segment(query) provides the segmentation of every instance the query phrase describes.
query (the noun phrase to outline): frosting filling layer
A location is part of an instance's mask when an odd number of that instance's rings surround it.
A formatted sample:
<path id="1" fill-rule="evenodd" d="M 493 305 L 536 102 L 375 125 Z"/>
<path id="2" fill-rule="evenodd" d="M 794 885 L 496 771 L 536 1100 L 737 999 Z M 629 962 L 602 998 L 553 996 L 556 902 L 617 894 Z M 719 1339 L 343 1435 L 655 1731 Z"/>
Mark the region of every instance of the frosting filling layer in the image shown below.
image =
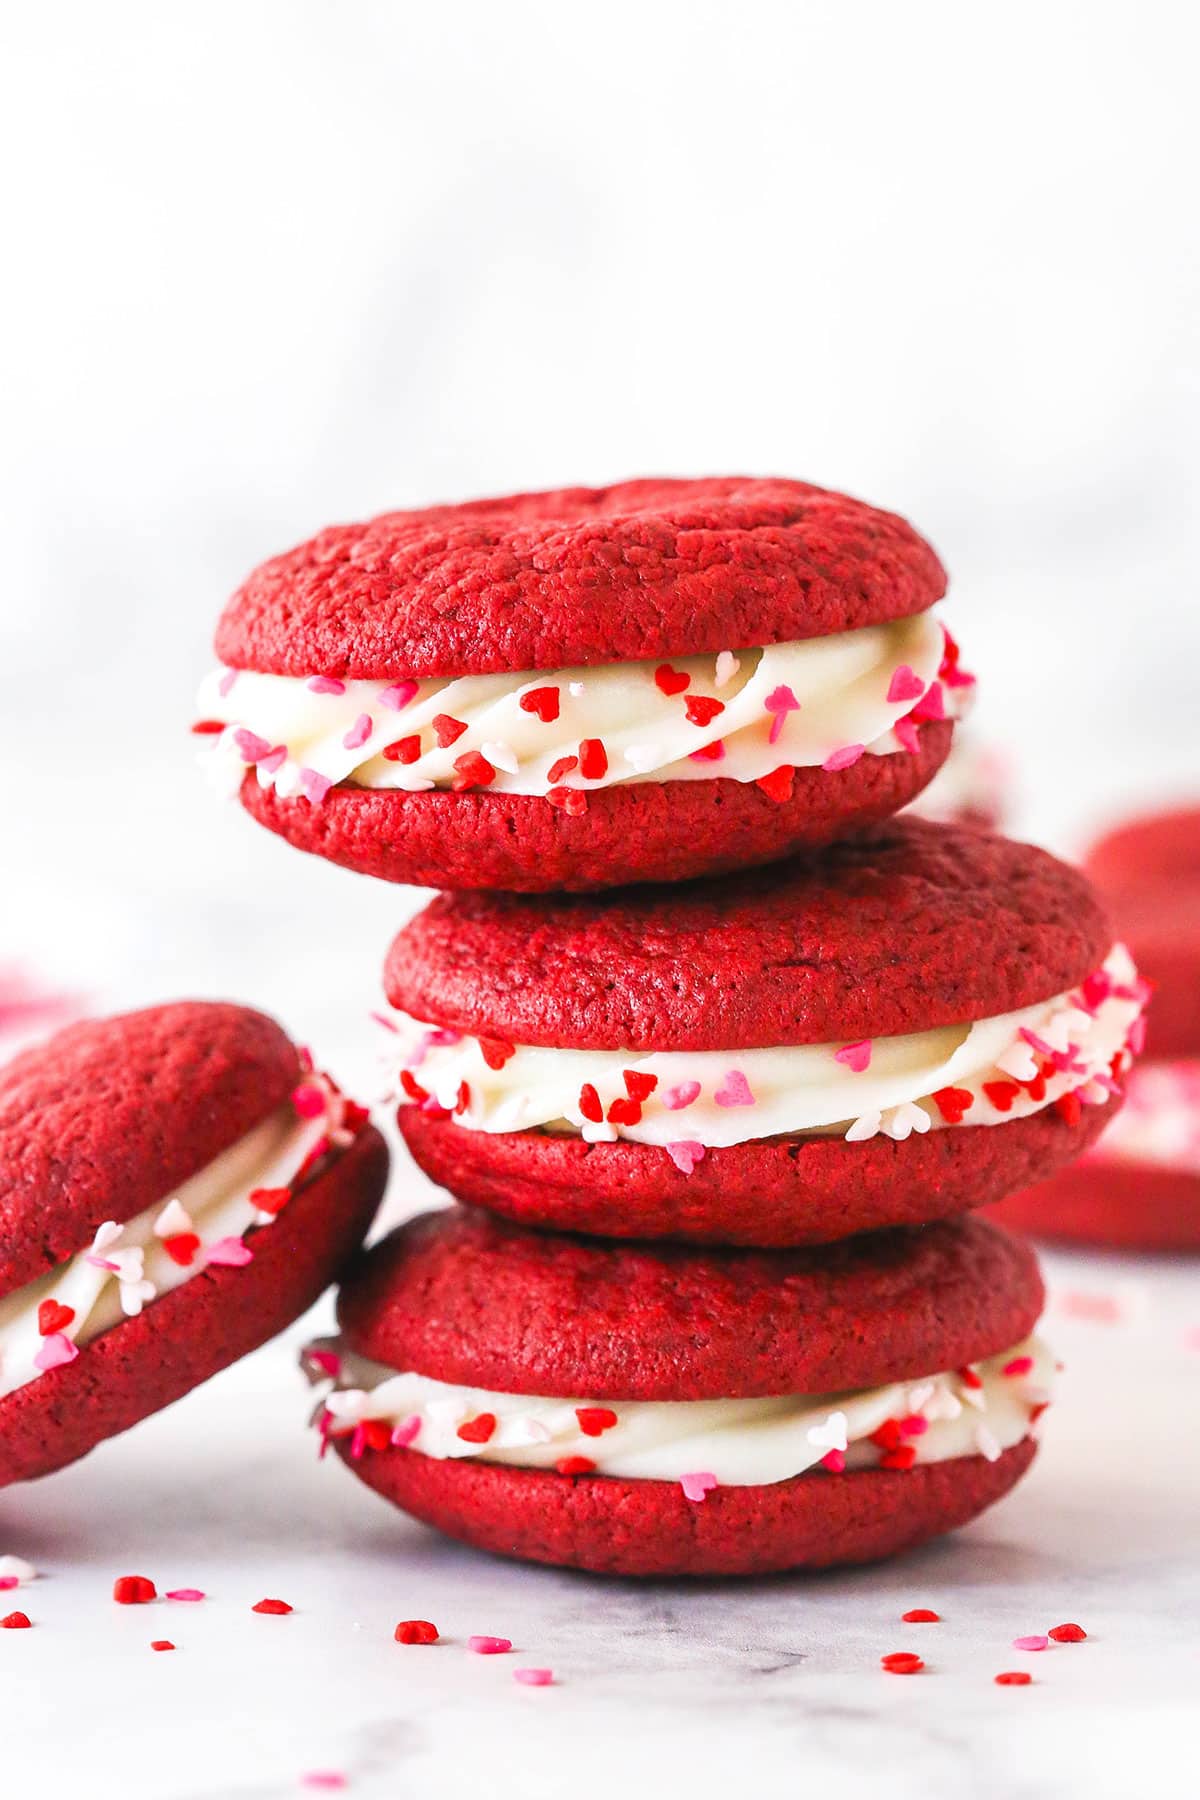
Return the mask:
<path id="1" fill-rule="evenodd" d="M 473 1458 L 527 1468 L 681 1482 L 689 1498 L 703 1500 L 705 1487 L 773 1484 L 821 1467 L 830 1473 L 877 1467 L 900 1469 L 977 1454 L 993 1460 L 1023 1439 L 1049 1400 L 1056 1365 L 1044 1343 L 1035 1337 L 970 1367 L 844 1393 L 673 1402 L 569 1399 L 500 1393 L 457 1386 L 411 1372 L 399 1373 L 346 1351 L 339 1340 L 320 1340 L 304 1353 L 311 1377 L 335 1381 L 316 1416 L 323 1438 L 350 1436 L 352 1456 L 398 1444 L 435 1458 Z"/>
<path id="2" fill-rule="evenodd" d="M 726 777 L 749 783 L 797 767 L 846 768 L 863 756 L 916 751 L 916 722 L 961 716 L 975 681 L 958 668 L 958 650 L 932 612 L 903 620 L 822 638 L 696 657 L 434 680 L 354 681 L 320 675 L 297 678 L 226 669 L 214 672 L 201 687 L 197 731 L 212 738 L 209 757 L 216 772 L 234 786 L 252 765 L 262 786 L 319 803 L 336 783 L 418 792 L 437 787 L 548 796 L 581 811 L 580 793 L 619 784 Z"/>
<path id="3" fill-rule="evenodd" d="M 1148 991 L 1120 944 L 1078 989 L 1022 1010 L 959 1026 L 873 1040 L 731 1051 L 629 1053 L 520 1046 L 458 1034 L 394 1012 L 395 1042 L 388 1055 L 393 1099 L 451 1117 L 462 1128 L 496 1134 L 527 1130 L 575 1131 L 589 1141 L 627 1140 L 664 1147 L 684 1170 L 706 1150 L 781 1135 L 824 1134 L 859 1141 L 881 1132 L 894 1139 L 963 1124 L 999 1125 L 1052 1106 L 1075 1118 L 1081 1106 L 1107 1101 L 1142 1040 L 1142 1014 Z"/>
<path id="4" fill-rule="evenodd" d="M 308 1072 L 288 1102 L 176 1190 L 130 1221 L 102 1223 L 91 1245 L 67 1262 L 0 1299 L 0 1399 L 51 1369 L 73 1361 L 84 1346 L 209 1267 L 242 1267 L 253 1260 L 253 1246 L 242 1241 L 248 1229 L 270 1225 L 297 1189 L 350 1143 L 366 1115 L 343 1097 L 327 1076 Z"/>

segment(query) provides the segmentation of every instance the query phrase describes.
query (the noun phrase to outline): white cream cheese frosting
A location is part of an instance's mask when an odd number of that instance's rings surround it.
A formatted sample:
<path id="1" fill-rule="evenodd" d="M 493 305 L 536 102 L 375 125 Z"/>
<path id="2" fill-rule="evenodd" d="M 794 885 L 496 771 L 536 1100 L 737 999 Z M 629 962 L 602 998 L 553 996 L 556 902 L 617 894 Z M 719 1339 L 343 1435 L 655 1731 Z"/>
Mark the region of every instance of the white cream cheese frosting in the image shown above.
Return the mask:
<path id="1" fill-rule="evenodd" d="M 70 1260 L 0 1299 L 0 1399 L 50 1370 L 73 1360 L 81 1348 L 209 1267 L 240 1267 L 253 1260 L 253 1247 L 242 1240 L 249 1228 L 269 1225 L 286 1203 L 289 1190 L 312 1173 L 326 1154 L 336 1153 L 352 1140 L 343 1122 L 348 1104 L 326 1076 L 308 1072 L 290 1100 L 176 1190 L 128 1221 L 101 1224 L 93 1242 Z"/>
<path id="2" fill-rule="evenodd" d="M 311 1376 L 334 1378 L 316 1419 L 324 1437 L 350 1436 L 353 1455 L 394 1442 L 434 1458 L 473 1458 L 520 1467 L 681 1482 L 690 1498 L 703 1499 L 703 1486 L 771 1485 L 819 1468 L 907 1467 L 980 1454 L 992 1461 L 1023 1439 L 1050 1398 L 1056 1363 L 1045 1345 L 1035 1336 L 971 1367 L 844 1393 L 691 1401 L 582 1400 L 499 1393 L 448 1384 L 414 1372 L 399 1373 L 345 1351 L 339 1340 L 319 1340 L 304 1355 Z"/>
<path id="3" fill-rule="evenodd" d="M 828 1134 L 859 1142 L 880 1132 L 895 1139 L 961 1124 L 999 1125 L 1054 1105 L 1103 1104 L 1117 1089 L 1117 1077 L 1140 1044 L 1140 1022 L 1147 991 L 1123 945 L 1080 988 L 1015 1012 L 960 1026 L 868 1041 L 721 1051 L 632 1053 L 500 1045 L 391 1014 L 395 1038 L 387 1053 L 393 1099 L 450 1115 L 461 1128 L 497 1134 L 527 1130 L 576 1131 L 590 1142 L 623 1139 L 667 1148 L 681 1167 L 707 1150 L 779 1135 Z"/>
<path id="4" fill-rule="evenodd" d="M 749 783 L 783 767 L 849 767 L 863 754 L 883 755 L 916 750 L 915 720 L 959 717 L 974 687 L 973 678 L 958 669 L 957 651 L 936 616 L 928 614 L 825 637 L 703 656 L 443 679 L 368 681 L 217 670 L 201 686 L 197 729 L 212 739 L 206 755 L 219 776 L 235 786 L 252 765 L 262 786 L 318 803 L 336 783 L 419 792 L 434 787 L 486 786 L 497 793 L 536 794 L 640 782 L 729 778 Z"/>

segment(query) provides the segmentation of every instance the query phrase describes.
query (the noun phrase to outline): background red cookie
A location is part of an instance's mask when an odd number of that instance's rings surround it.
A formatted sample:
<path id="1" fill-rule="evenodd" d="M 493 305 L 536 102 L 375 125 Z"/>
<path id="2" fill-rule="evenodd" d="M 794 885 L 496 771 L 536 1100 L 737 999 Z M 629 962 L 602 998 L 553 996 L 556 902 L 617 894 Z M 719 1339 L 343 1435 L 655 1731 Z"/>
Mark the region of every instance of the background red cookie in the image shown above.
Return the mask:
<path id="1" fill-rule="evenodd" d="M 187 1001 L 71 1027 L 0 1070 L 0 1299 L 87 1251 L 105 1221 L 126 1221 L 153 1207 L 273 1114 L 306 1079 L 298 1052 L 275 1022 L 245 1007 Z M 388 1162 L 384 1141 L 355 1117 L 353 1140 L 314 1163 L 270 1224 L 247 1235 L 252 1258 L 245 1267 L 208 1266 L 80 1348 L 74 1360 L 47 1370 L 0 1399 L 0 1485 L 52 1472 L 172 1401 L 281 1330 L 312 1304 L 361 1242 L 383 1192 Z"/>
<path id="2" fill-rule="evenodd" d="M 599 1050 L 729 1050 L 872 1039 L 1007 1013 L 1070 990 L 1102 962 L 1111 944 L 1110 927 L 1084 878 L 1040 850 L 975 831 L 906 817 L 801 860 L 701 885 L 545 901 L 506 895 L 442 895 L 400 931 L 388 954 L 384 983 L 391 1004 L 422 1021 L 502 1043 Z M 629 1141 L 589 1143 L 575 1133 L 470 1129 L 438 1111 L 404 1103 L 397 1115 L 409 1148 L 424 1172 L 457 1196 L 526 1223 L 625 1237 L 660 1236 L 773 1246 L 825 1241 L 885 1225 L 927 1221 L 989 1202 L 1063 1164 L 1095 1140 L 1117 1101 L 1064 1112 L 1053 1108 L 978 1128 L 967 1122 L 897 1142 L 883 1135 L 854 1143 L 837 1136 L 769 1136 L 711 1149 L 685 1174 L 659 1146 Z"/>
<path id="3" fill-rule="evenodd" d="M 1163 1253 L 1200 1251 L 1200 1173 L 1105 1159 L 1102 1144 L 1099 1153 L 989 1207 L 989 1216 L 1010 1229 L 1053 1242 Z"/>
<path id="4" fill-rule="evenodd" d="M 470 1209 L 457 1209 L 412 1220 L 365 1256 L 341 1291 L 338 1308 L 345 1348 L 397 1369 L 479 1389 L 607 1401 L 717 1398 L 854 1389 L 970 1364 L 1027 1337 L 1040 1311 L 1043 1289 L 1031 1251 L 977 1220 L 884 1234 L 825 1249 L 778 1254 L 619 1245 L 521 1231 Z M 963 1522 L 1006 1490 L 1030 1462 L 1034 1444 L 1027 1437 L 990 1462 L 973 1455 L 903 1471 L 869 1469 L 830 1478 L 819 1471 L 774 1484 L 715 1488 L 698 1507 L 672 1482 L 569 1475 L 425 1456 L 417 1449 L 388 1448 L 353 1457 L 345 1439 L 335 1440 L 354 1472 L 387 1498 L 456 1536 L 503 1553 L 627 1575 L 727 1574 L 865 1560 L 892 1553 Z"/>
<path id="5" fill-rule="evenodd" d="M 655 479 L 510 496 L 381 516 L 366 523 L 332 527 L 256 570 L 226 607 L 216 634 L 216 652 L 228 669 L 287 677 L 385 681 L 556 669 L 701 654 L 822 637 L 910 617 L 931 607 L 945 590 L 945 574 L 932 549 L 904 520 L 846 496 L 791 480 L 726 477 L 696 480 Z M 544 891 L 584 890 L 638 880 L 676 880 L 759 863 L 888 816 L 911 801 L 949 753 L 953 724 L 936 709 L 913 720 L 910 748 L 837 768 L 801 767 L 769 792 L 751 780 L 639 781 L 587 790 L 585 812 L 570 812 L 534 793 L 366 788 L 344 778 L 320 799 L 278 793 L 248 771 L 240 795 L 252 816 L 296 846 L 359 872 L 416 885 Z"/>

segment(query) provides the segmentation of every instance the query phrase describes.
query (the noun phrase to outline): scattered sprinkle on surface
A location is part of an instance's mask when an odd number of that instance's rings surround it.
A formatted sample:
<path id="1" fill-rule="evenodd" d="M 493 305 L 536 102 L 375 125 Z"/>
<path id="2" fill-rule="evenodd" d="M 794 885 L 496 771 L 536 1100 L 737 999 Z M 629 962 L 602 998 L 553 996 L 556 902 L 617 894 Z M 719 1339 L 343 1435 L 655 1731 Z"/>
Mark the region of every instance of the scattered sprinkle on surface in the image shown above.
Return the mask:
<path id="1" fill-rule="evenodd" d="M 483 1655 L 502 1654 L 512 1650 L 512 1642 L 508 1638 L 483 1635 L 473 1635 L 468 1638 L 468 1649 L 475 1653 Z"/>
<path id="2" fill-rule="evenodd" d="M 254 1613 L 272 1615 L 282 1615 L 289 1614 L 294 1610 L 290 1604 L 278 1598 L 264 1598 L 250 1608 Z"/>

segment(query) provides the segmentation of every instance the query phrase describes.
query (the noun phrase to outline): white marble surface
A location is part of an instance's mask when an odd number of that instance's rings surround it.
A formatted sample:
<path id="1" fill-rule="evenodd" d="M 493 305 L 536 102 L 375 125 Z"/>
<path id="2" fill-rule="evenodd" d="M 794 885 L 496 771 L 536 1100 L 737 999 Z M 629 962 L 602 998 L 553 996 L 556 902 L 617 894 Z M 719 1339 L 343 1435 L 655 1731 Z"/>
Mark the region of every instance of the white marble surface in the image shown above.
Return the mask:
<path id="1" fill-rule="evenodd" d="M 1190 1269 L 1056 1256 L 1049 1328 L 1068 1365 L 1060 1402 L 1046 1417 L 1043 1451 L 1026 1483 L 989 1515 L 952 1539 L 875 1570 L 725 1585 L 615 1583 L 504 1563 L 454 1545 L 393 1513 L 331 1461 L 319 1465 L 302 1423 L 309 1402 L 292 1362 L 299 1329 L 69 1472 L 0 1496 L 0 1551 L 26 1554 L 47 1573 L 16 1596 L 36 1629 L 0 1633 L 4 1794 L 33 1795 L 47 1779 L 123 1800 L 287 1800 L 314 1769 L 344 1773 L 352 1800 L 466 1800 L 481 1793 L 594 1800 L 617 1791 L 706 1797 L 738 1791 L 999 1800 L 1126 1799 L 1151 1777 L 1162 1800 L 1193 1794 L 1200 1588 L 1200 1294 Z M 204 1604 L 121 1608 L 109 1599 L 113 1576 L 131 1571 L 208 1592 Z M 1082 1623 L 1090 1639 L 1037 1654 L 1013 1651 L 1010 1640 L 1066 1620 Z M 431 1649 L 398 1647 L 391 1631 L 403 1617 L 432 1618 L 448 1641 Z M 1067 1313 L 1064 1291 L 1118 1301 L 1120 1323 L 1089 1322 Z M 915 1679 L 883 1675 L 879 1655 L 912 1646 L 927 1660 Z M 464 1647 L 474 1632 L 511 1637 L 512 1656 L 478 1657 Z M 553 1688 L 518 1688 L 513 1666 L 551 1666 Z M 294 1604 L 292 1617 L 257 1617 L 249 1607 L 266 1594 Z M 992 1675 L 1022 1666 L 1036 1677 L 1030 1689 L 996 1688 Z M 898 1615 L 919 1604 L 943 1614 L 941 1625 L 903 1626 Z M 159 1635 L 178 1644 L 174 1655 L 150 1652 Z"/>

